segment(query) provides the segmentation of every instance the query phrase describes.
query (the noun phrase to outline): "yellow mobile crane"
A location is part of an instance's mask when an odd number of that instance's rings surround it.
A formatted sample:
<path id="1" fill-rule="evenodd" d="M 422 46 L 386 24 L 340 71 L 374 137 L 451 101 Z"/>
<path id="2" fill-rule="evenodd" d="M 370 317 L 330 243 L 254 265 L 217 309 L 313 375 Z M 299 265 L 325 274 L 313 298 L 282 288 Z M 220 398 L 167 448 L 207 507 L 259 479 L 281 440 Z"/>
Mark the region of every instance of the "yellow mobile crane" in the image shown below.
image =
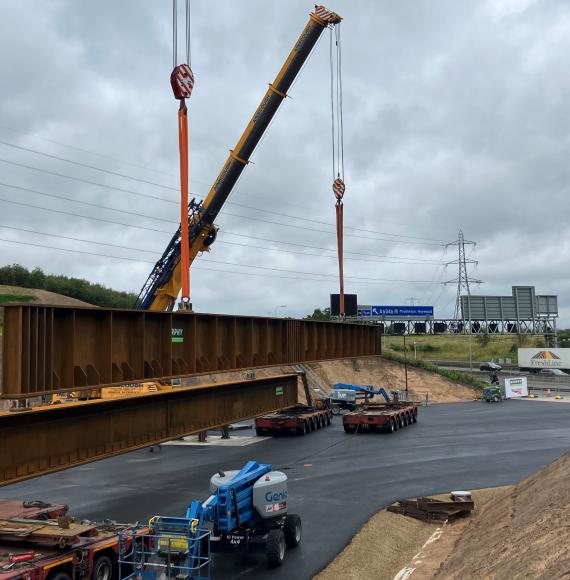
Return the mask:
<path id="1" fill-rule="evenodd" d="M 308 22 L 274 81 L 269 87 L 261 102 L 234 149 L 233 149 L 205 199 L 199 203 L 192 199 L 188 205 L 189 239 L 190 246 L 189 263 L 191 264 L 198 254 L 209 249 L 210 245 L 215 241 L 217 230 L 214 222 L 267 128 L 292 84 L 325 28 L 336 26 L 342 21 L 340 16 L 322 6 L 315 6 Z M 137 308 L 156 311 L 172 311 L 181 288 L 180 227 L 172 238 L 162 256 L 153 269 L 139 295 L 137 302 Z"/>
<path id="2" fill-rule="evenodd" d="M 311 12 L 308 22 L 274 81 L 269 87 L 261 102 L 235 147 L 230 154 L 207 196 L 202 202 L 190 201 L 188 211 L 190 250 L 189 259 L 190 265 L 198 254 L 209 249 L 216 237 L 217 229 L 214 222 L 280 105 L 325 28 L 341 23 L 341 17 L 321 6 L 315 6 L 315 10 Z M 179 227 L 160 259 L 154 267 L 139 295 L 137 302 L 137 308 L 155 311 L 172 311 L 181 288 L 180 231 Z M 52 397 L 54 403 L 62 403 L 87 398 L 117 398 L 172 388 L 172 386 L 153 382 L 143 382 L 138 384 L 104 388 Z"/>

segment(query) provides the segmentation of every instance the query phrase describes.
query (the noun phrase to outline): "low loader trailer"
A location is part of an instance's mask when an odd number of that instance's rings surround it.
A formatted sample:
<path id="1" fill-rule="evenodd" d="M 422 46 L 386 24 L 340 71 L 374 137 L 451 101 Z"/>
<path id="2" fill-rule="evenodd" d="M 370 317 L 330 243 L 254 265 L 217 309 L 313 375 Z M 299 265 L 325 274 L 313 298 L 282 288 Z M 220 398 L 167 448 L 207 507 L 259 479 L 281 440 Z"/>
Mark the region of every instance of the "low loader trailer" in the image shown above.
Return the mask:
<path id="1" fill-rule="evenodd" d="M 355 410 L 343 415 L 343 426 L 346 433 L 371 432 L 383 432 L 392 433 L 407 426 L 417 422 L 418 407 L 415 403 L 399 402 L 392 402 L 390 403 L 361 405 Z"/>
<path id="2" fill-rule="evenodd" d="M 67 515 L 68 506 L 61 504 L 51 504 L 40 501 L 27 502 L 8 500 L 0 502 L 0 580 L 114 580 L 118 579 L 119 533 L 124 532 L 124 542 L 130 546 L 132 537 L 129 526 L 111 522 L 95 523 L 88 521 L 77 521 Z"/>
<path id="3" fill-rule="evenodd" d="M 332 421 L 333 414 L 328 400 L 317 400 L 314 406 L 299 404 L 291 408 L 281 411 L 264 415 L 255 419 L 255 428 L 257 436 L 268 435 L 281 435 L 292 434 L 302 436 L 330 425 Z"/>

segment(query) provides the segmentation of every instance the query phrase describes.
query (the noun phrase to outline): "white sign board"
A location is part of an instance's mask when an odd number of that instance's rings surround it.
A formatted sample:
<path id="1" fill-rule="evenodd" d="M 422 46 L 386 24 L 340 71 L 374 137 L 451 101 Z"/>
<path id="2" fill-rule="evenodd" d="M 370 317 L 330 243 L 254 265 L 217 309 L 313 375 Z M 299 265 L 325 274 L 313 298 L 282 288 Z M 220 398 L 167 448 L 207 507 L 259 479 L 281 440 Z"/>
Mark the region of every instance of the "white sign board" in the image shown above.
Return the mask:
<path id="1" fill-rule="evenodd" d="M 551 368 L 570 369 L 570 348 L 543 348 L 518 348 L 518 364 L 519 368 L 525 368 L 533 370 L 543 368 Z"/>
<path id="2" fill-rule="evenodd" d="M 507 399 L 512 398 L 524 397 L 528 396 L 527 377 L 517 377 L 513 378 L 508 378 L 504 379 L 505 389 L 505 396 Z"/>

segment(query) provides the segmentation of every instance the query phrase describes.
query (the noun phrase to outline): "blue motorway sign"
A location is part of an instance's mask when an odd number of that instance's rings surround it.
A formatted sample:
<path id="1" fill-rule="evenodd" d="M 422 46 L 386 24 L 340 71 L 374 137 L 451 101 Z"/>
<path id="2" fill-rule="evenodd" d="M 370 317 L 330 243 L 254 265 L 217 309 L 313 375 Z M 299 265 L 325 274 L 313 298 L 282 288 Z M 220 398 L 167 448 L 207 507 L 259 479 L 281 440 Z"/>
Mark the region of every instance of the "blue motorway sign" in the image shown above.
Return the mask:
<path id="1" fill-rule="evenodd" d="M 434 310 L 433 306 L 373 306 L 361 310 L 361 316 L 366 317 L 381 317 L 385 316 L 396 317 L 434 317 Z"/>

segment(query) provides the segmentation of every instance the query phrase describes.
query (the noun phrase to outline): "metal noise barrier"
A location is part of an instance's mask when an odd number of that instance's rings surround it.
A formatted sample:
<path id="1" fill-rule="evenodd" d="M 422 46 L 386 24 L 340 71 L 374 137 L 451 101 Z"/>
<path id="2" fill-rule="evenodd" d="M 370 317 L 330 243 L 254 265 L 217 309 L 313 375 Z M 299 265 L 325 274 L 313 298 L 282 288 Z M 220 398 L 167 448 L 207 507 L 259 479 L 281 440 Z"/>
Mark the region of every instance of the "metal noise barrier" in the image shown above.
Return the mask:
<path id="1" fill-rule="evenodd" d="M 211 314 L 156 312 L 135 310 L 18 305 L 5 306 L 1 398 L 21 398 L 66 391 L 76 391 L 148 380 L 162 380 L 189 375 L 348 357 L 358 357 L 381 354 L 379 330 L 371 325 Z"/>

